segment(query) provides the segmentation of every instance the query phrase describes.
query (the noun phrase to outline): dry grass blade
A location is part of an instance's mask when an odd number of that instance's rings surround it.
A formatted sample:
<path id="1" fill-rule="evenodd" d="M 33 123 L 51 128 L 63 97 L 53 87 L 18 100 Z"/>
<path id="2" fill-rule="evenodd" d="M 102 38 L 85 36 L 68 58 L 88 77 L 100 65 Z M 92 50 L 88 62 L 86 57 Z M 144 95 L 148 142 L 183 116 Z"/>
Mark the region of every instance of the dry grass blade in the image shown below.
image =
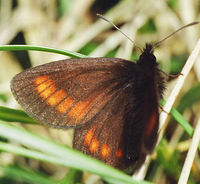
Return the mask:
<path id="1" fill-rule="evenodd" d="M 178 78 L 175 86 L 171 93 L 171 94 L 166 103 L 163 109 L 165 110 L 160 114 L 160 127 L 161 131 L 159 140 L 162 137 L 163 133 L 167 123 L 166 122 L 168 115 L 177 97 L 184 84 L 184 82 L 190 71 L 195 62 L 195 61 L 199 54 L 200 50 L 200 39 L 199 39 L 194 49 L 186 62 L 186 63 L 183 68 L 181 72 L 182 76 L 181 74 Z M 168 113 L 166 113 L 167 111 Z"/>
<path id="2" fill-rule="evenodd" d="M 195 154 L 197 150 L 200 140 L 200 134 L 199 136 L 200 128 L 200 117 L 197 124 L 197 125 L 195 129 L 191 144 L 185 161 L 181 174 L 179 180 L 178 184 L 186 184 L 188 180 L 188 179 L 191 169 L 195 156 Z"/>

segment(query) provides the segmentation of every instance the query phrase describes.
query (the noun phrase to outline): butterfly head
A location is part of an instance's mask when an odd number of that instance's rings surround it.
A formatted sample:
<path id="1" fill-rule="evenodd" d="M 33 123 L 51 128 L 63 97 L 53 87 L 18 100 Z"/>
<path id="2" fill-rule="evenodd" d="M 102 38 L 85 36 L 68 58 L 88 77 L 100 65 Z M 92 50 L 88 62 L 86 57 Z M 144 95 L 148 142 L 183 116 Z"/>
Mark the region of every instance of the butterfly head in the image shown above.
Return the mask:
<path id="1" fill-rule="evenodd" d="M 142 65 L 145 67 L 149 66 L 150 67 L 157 66 L 156 59 L 156 58 L 153 53 L 154 51 L 154 46 L 151 44 L 147 43 L 141 55 L 140 56 L 138 62 L 137 60 L 137 64 Z"/>

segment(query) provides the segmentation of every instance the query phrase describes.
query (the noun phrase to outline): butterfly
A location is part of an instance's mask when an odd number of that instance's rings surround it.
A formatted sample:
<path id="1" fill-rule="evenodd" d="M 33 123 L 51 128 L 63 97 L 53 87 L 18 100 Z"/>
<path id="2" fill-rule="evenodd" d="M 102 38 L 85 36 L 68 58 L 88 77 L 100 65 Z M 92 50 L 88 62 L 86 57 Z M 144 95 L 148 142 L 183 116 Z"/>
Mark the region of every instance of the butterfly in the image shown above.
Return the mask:
<path id="1" fill-rule="evenodd" d="M 127 60 L 116 58 L 95 58 L 69 59 L 57 61 L 34 67 L 26 70 L 16 75 L 11 82 L 11 90 L 14 96 L 19 103 L 27 112 L 32 117 L 52 127 L 61 128 L 75 128 L 73 147 L 78 150 L 95 158 L 104 162 L 109 165 L 119 169 L 124 170 L 144 161 L 145 156 L 153 150 L 158 136 L 159 116 L 159 101 L 162 97 L 165 87 L 164 79 L 156 61 L 156 58 L 153 53 L 154 49 L 152 44 L 147 44 L 136 63 Z"/>

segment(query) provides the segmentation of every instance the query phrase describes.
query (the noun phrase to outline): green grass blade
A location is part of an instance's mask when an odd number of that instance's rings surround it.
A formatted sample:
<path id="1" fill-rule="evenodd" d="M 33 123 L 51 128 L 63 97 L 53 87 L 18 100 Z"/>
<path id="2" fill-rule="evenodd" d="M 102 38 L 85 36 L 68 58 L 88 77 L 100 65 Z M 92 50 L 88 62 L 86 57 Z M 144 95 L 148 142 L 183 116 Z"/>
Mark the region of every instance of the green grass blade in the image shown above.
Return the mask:
<path id="1" fill-rule="evenodd" d="M 31 184 L 54 184 L 59 183 L 54 180 L 48 177 L 35 172 L 28 171 L 18 167 L 14 166 L 4 166 L 0 165 L 0 169 L 3 174 L 3 178 L 4 177 L 22 182 L 27 182 Z"/>
<path id="2" fill-rule="evenodd" d="M 194 104 L 200 101 L 200 83 L 199 83 L 193 87 L 188 91 L 187 92 L 180 100 L 179 104 L 177 108 L 177 110 L 181 113 L 183 113 L 186 108 L 189 108 Z"/>
<path id="3" fill-rule="evenodd" d="M 42 161 L 50 163 L 52 163 L 64 166 L 68 166 L 68 162 L 64 160 L 61 158 L 51 155 L 28 149 L 13 145 L 12 145 L 8 143 L 4 143 L 0 142 L 0 150 L 12 153 L 26 157 L 31 158 Z"/>
<path id="4" fill-rule="evenodd" d="M 83 172 L 75 169 L 73 169 L 72 168 L 68 171 L 67 176 L 58 184 L 76 184 L 76 183 L 80 184 L 82 180 Z"/>
<path id="5" fill-rule="evenodd" d="M 172 107 L 172 108 L 170 112 L 170 113 L 172 116 L 177 122 L 178 123 L 179 123 L 190 137 L 194 136 L 193 135 L 194 130 L 193 129 L 191 125 L 190 126 L 189 122 L 187 122 L 184 118 L 176 109 Z M 163 106 L 165 105 L 165 101 L 163 100 L 161 100 L 161 105 Z M 198 148 L 200 152 L 200 143 L 198 147 Z"/>
<path id="6" fill-rule="evenodd" d="M 24 111 L 20 110 L 13 109 L 5 107 L 0 106 L 0 120 L 2 120 L 12 122 L 18 122 L 32 124 L 40 124 L 39 122 L 29 117 Z"/>
<path id="7" fill-rule="evenodd" d="M 70 51 L 59 49 L 52 48 L 48 47 L 39 46 L 27 45 L 0 45 L 0 51 L 28 51 L 26 50 L 39 51 L 55 53 L 63 55 L 68 56 L 75 58 L 86 58 L 89 57 L 82 54 L 78 53 L 77 53 Z"/>
<path id="8" fill-rule="evenodd" d="M 115 182 L 116 184 L 127 183 L 133 184 L 135 183 L 139 183 L 143 184 L 148 182 L 140 182 L 134 181 L 131 177 L 120 171 L 111 167 L 110 167 L 103 163 L 90 157 L 70 148 L 68 148 L 62 145 L 58 144 L 34 134 L 24 129 L 17 127 L 1 122 L 0 123 L 0 135 L 1 137 L 9 139 L 14 140 L 26 146 L 31 147 L 49 155 L 52 156 L 58 157 L 59 159 L 63 159 L 63 163 L 64 162 L 70 167 L 77 169 L 86 170 L 88 171 L 99 175 L 106 180 L 112 180 L 114 184 Z"/>

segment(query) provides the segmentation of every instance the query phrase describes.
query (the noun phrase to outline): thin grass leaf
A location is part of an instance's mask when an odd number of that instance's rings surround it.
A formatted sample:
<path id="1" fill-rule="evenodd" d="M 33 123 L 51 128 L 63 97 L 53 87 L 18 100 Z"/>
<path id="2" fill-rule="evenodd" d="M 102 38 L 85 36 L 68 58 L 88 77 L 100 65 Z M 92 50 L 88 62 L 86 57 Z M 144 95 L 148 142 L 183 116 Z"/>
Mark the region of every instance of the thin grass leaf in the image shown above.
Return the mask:
<path id="1" fill-rule="evenodd" d="M 159 162 L 160 164 L 166 172 L 178 180 L 178 178 L 181 172 L 181 166 L 179 165 L 180 163 L 178 162 L 179 156 L 177 153 L 170 150 L 168 145 L 166 139 L 162 139 L 157 148 L 156 147 L 157 153 L 157 158 L 156 162 Z"/>
<path id="2" fill-rule="evenodd" d="M 19 155 L 26 157 L 31 158 L 42 161 L 46 162 L 60 165 L 64 166 L 68 166 L 68 162 L 62 161 L 64 160 L 60 158 L 55 156 L 50 155 L 46 153 L 42 153 L 38 151 L 35 151 L 30 149 L 22 148 L 23 147 L 13 145 L 9 143 L 4 143 L 0 142 L 0 150 L 8 152 Z"/>
<path id="3" fill-rule="evenodd" d="M 0 120 L 2 120 L 12 122 L 18 122 L 32 124 L 40 124 L 39 122 L 29 117 L 24 111 L 20 110 L 13 109 L 5 107 L 0 106 Z"/>
<path id="4" fill-rule="evenodd" d="M 70 5 L 72 1 L 73 0 L 59 0 L 58 11 L 60 15 L 61 16 L 65 15 L 69 10 L 70 9 Z"/>
<path id="5" fill-rule="evenodd" d="M 189 123 L 190 122 L 187 122 L 184 118 L 176 109 L 172 107 L 171 111 L 170 112 L 170 113 L 172 116 L 177 122 L 178 123 L 183 127 L 187 134 L 191 137 L 193 136 L 194 129 L 192 127 Z M 166 102 L 163 100 L 160 101 L 162 106 L 164 106 Z M 198 147 L 198 148 L 200 152 L 200 143 Z"/>
<path id="6" fill-rule="evenodd" d="M 0 51 L 26 51 L 30 50 L 35 51 L 39 51 L 55 53 L 63 55 L 68 56 L 75 58 L 86 58 L 89 57 L 82 54 L 70 51 L 59 49 L 52 48 L 48 47 L 39 46 L 27 45 L 0 45 Z"/>
<path id="7" fill-rule="evenodd" d="M 8 99 L 6 95 L 4 94 L 0 94 L 0 100 L 5 103 L 5 101 L 6 103 Z"/>
<path id="8" fill-rule="evenodd" d="M 18 167 L 14 166 L 4 166 L 0 165 L 0 169 L 3 175 L 3 177 L 10 178 L 8 179 L 13 179 L 15 181 L 27 182 L 31 184 L 54 184 L 59 183 L 52 179 L 51 179 L 48 177 L 39 173 L 28 171 Z"/>
<path id="9" fill-rule="evenodd" d="M 186 93 L 180 100 L 180 102 L 177 108 L 177 110 L 181 113 L 183 113 L 186 108 L 189 108 L 194 104 L 200 101 L 200 83 L 199 83 L 193 87 L 188 91 Z"/>
<path id="10" fill-rule="evenodd" d="M 1 122 L 0 125 L 0 136 L 9 139 L 16 141 L 26 146 L 31 147 L 38 150 L 51 156 L 55 156 L 62 160 L 70 167 L 77 169 L 85 170 L 96 174 L 100 175 L 103 179 L 111 181 L 116 184 L 127 183 L 133 184 L 134 183 L 139 183 L 143 184 L 146 183 L 150 183 L 145 181 L 141 182 L 134 181 L 131 177 L 118 170 L 108 166 L 105 164 L 88 156 L 81 153 L 77 151 L 59 144 L 53 142 L 47 139 L 43 138 L 28 131 L 24 129 L 17 127 Z"/>
<path id="11" fill-rule="evenodd" d="M 80 184 L 82 180 L 83 174 L 83 172 L 75 169 L 72 169 L 72 168 L 68 171 L 67 176 L 58 184 L 76 184 L 76 183 Z"/>

